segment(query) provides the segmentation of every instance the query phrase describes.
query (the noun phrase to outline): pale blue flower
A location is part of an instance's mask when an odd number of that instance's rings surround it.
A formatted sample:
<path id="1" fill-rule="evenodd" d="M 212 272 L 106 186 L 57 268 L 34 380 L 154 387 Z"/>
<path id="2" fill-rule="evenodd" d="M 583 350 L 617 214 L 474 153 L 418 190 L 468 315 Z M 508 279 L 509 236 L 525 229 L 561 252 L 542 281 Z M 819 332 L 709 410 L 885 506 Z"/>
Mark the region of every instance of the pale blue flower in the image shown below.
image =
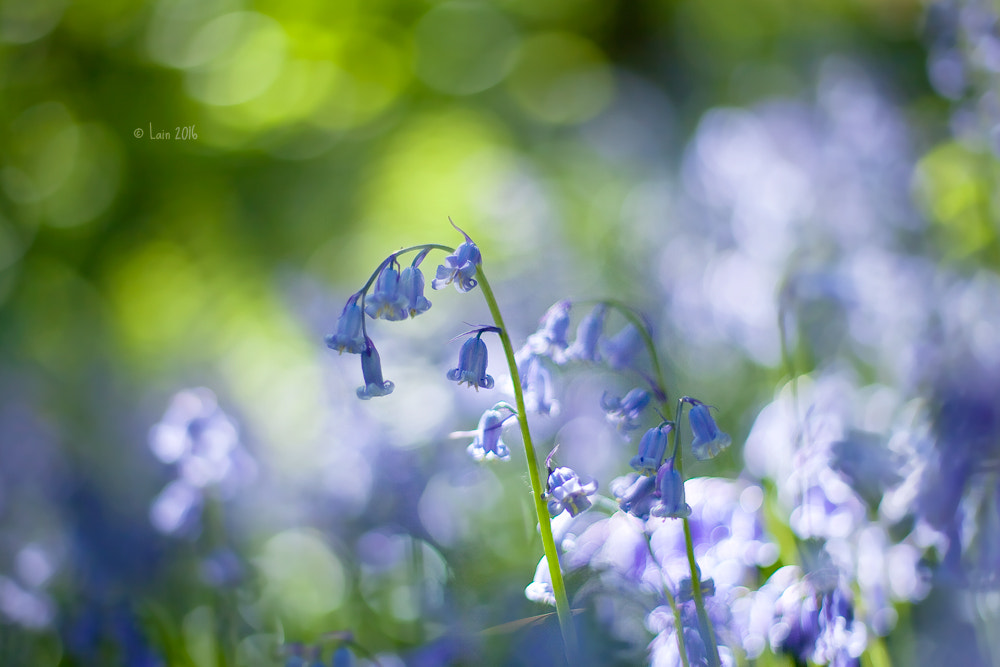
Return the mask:
<path id="1" fill-rule="evenodd" d="M 566 351 L 566 358 L 574 360 L 596 362 L 600 360 L 598 345 L 602 332 L 607 309 L 604 304 L 598 304 L 591 313 L 584 317 L 578 325 L 576 338 Z"/>
<path id="2" fill-rule="evenodd" d="M 554 396 L 551 374 L 544 364 L 543 357 L 533 354 L 529 354 L 517 362 L 526 408 L 530 412 L 548 415 L 558 413 L 559 406 Z"/>
<path id="3" fill-rule="evenodd" d="M 729 435 L 719 430 L 711 414 L 709 407 L 698 400 L 685 397 L 683 401 L 690 403 L 689 420 L 694 438 L 691 445 L 694 456 L 701 461 L 713 458 L 730 446 L 732 441 Z"/>
<path id="4" fill-rule="evenodd" d="M 395 259 L 391 259 L 380 272 L 375 284 L 374 292 L 366 300 L 365 312 L 374 319 L 383 319 L 391 321 L 397 321 L 405 319 L 408 313 L 408 299 L 400 289 L 400 277 Z"/>
<path id="5" fill-rule="evenodd" d="M 465 232 L 452 223 L 455 228 L 462 233 L 466 240 L 451 254 L 445 257 L 444 265 L 438 265 L 436 277 L 432 280 L 432 289 L 438 290 L 454 282 L 457 290 L 461 292 L 467 292 L 474 288 L 478 283 L 474 278 L 481 263 L 481 253 L 477 246 Z"/>
<path id="6" fill-rule="evenodd" d="M 620 508 L 626 512 L 642 519 L 648 518 L 651 508 L 656 500 L 656 477 L 642 475 L 633 472 L 613 480 L 609 486 L 612 493 L 617 499 Z"/>
<path id="7" fill-rule="evenodd" d="M 362 328 L 363 316 L 361 309 L 358 303 L 359 294 L 355 294 L 348 299 L 337 322 L 337 331 L 326 336 L 326 343 L 328 347 L 341 353 L 346 350 L 351 353 L 359 354 L 363 352 L 365 347 L 365 339 Z"/>
<path id="8" fill-rule="evenodd" d="M 644 341 L 639 331 L 633 324 L 629 323 L 617 334 L 613 337 L 604 341 L 602 348 L 605 359 L 610 366 L 615 369 L 624 369 L 630 365 L 642 347 Z"/>
<path id="9" fill-rule="evenodd" d="M 550 358 L 558 364 L 565 362 L 565 351 L 568 347 L 567 333 L 569 328 L 571 301 L 560 301 L 550 307 L 542 319 L 538 330 L 528 338 L 526 346 L 530 353 Z"/>
<path id="10" fill-rule="evenodd" d="M 403 269 L 399 279 L 399 285 L 400 293 L 405 297 L 410 318 L 427 311 L 431 306 L 431 302 L 424 296 L 424 277 L 419 267 L 415 264 Z"/>
<path id="11" fill-rule="evenodd" d="M 496 408 L 485 411 L 481 417 L 472 443 L 468 446 L 467 451 L 476 461 L 489 460 L 498 460 L 507 461 L 510 457 L 509 449 L 503 442 L 501 438 L 503 424 L 511 415 L 504 416 L 500 409 Z"/>
<path id="12" fill-rule="evenodd" d="M 477 390 L 481 387 L 488 389 L 492 388 L 494 384 L 494 379 L 486 373 L 488 355 L 485 342 L 481 340 L 482 331 L 479 331 L 476 336 L 466 340 L 461 349 L 458 367 L 450 370 L 447 375 L 448 379 L 456 381 L 460 384 L 465 383 Z"/>
<path id="13" fill-rule="evenodd" d="M 383 379 L 379 354 L 370 338 L 365 337 L 365 348 L 361 355 L 363 378 L 365 385 L 357 389 L 357 396 L 366 401 L 372 397 L 390 395 L 394 389 L 394 383 Z"/>
<path id="14" fill-rule="evenodd" d="M 659 426 L 648 430 L 641 439 L 637 455 L 631 459 L 630 466 L 642 475 L 656 475 L 668 445 L 669 435 L 673 427 L 671 423 L 665 422 Z"/>
<path id="15" fill-rule="evenodd" d="M 670 457 L 659 469 L 656 476 L 656 491 L 658 499 L 650 509 L 650 514 L 655 517 L 666 518 L 684 518 L 691 514 L 691 507 L 685 502 L 684 482 L 680 474 L 674 467 L 674 458 Z"/>
<path id="16" fill-rule="evenodd" d="M 639 427 L 641 414 L 645 407 L 649 404 L 651 397 L 649 393 L 640 388 L 635 388 L 627 393 L 622 399 L 614 396 L 609 397 L 606 393 L 602 398 L 601 404 L 609 421 L 616 426 L 617 430 L 627 437 L 628 432 Z"/>
<path id="17" fill-rule="evenodd" d="M 588 477 L 580 478 L 576 472 L 567 467 L 560 467 L 551 471 L 548 477 L 548 508 L 553 517 L 567 510 L 574 517 L 591 507 L 592 503 L 588 496 L 595 494 L 598 486 L 596 481 Z"/>

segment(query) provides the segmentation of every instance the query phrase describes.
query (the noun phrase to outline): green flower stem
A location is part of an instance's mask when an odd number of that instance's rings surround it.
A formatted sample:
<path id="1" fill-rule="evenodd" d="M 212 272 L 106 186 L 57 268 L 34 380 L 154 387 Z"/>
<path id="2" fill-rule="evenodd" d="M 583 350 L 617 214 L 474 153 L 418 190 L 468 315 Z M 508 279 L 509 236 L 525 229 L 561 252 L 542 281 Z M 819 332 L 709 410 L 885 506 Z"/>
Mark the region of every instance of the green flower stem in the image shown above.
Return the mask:
<path id="1" fill-rule="evenodd" d="M 685 517 L 681 519 L 683 523 L 686 551 L 692 584 L 692 594 L 706 647 L 709 664 L 713 667 L 721 667 L 720 659 L 714 629 L 706 611 L 699 573 L 693 547 L 693 542 L 689 520 Z M 654 372 L 653 385 L 659 396 L 664 416 L 670 419 L 670 408 L 662 368 L 659 362 L 654 342 L 642 317 L 625 304 L 612 300 L 608 300 L 604 302 L 619 311 L 627 320 L 637 328 L 647 348 Z M 683 405 L 679 402 L 674 430 L 675 468 L 683 480 L 682 452 L 679 445 L 680 429 L 680 421 Z M 683 629 L 678 620 L 678 632 L 682 635 Z"/>
<path id="2" fill-rule="evenodd" d="M 538 460 L 528 426 L 524 398 L 512 344 L 503 321 L 496 299 L 480 263 L 477 269 L 479 284 L 494 321 L 499 330 L 499 335 L 511 375 L 520 427 L 526 455 L 529 478 L 544 550 L 551 576 L 553 592 L 568 665 L 577 665 L 578 644 L 559 561 L 559 556 L 552 532 L 550 515 L 543 497 L 544 491 L 540 477 Z"/>

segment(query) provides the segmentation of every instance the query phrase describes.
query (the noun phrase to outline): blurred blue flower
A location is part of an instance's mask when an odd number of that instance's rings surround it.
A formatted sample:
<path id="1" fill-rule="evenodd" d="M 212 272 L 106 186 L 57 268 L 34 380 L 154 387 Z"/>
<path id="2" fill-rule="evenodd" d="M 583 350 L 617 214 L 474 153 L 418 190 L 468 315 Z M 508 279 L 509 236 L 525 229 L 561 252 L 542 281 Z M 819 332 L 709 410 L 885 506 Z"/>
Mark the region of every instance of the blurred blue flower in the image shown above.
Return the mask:
<path id="1" fill-rule="evenodd" d="M 353 655 L 350 650 L 346 645 L 342 645 L 335 650 L 332 659 L 332 667 L 350 667 L 353 663 Z"/>
<path id="2" fill-rule="evenodd" d="M 648 430 L 640 440 L 638 454 L 630 460 L 630 466 L 641 474 L 646 475 L 653 475 L 657 473 L 664 456 L 673 425 L 667 421 L 658 426 Z"/>
<path id="3" fill-rule="evenodd" d="M 337 332 L 326 335 L 326 343 L 328 347 L 341 353 L 346 350 L 351 353 L 359 354 L 365 350 L 365 338 L 362 331 L 363 315 L 358 302 L 359 294 L 355 294 L 349 298 L 337 322 Z"/>
<path id="4" fill-rule="evenodd" d="M 361 355 L 364 386 L 357 389 L 357 396 L 364 401 L 373 397 L 391 394 L 394 389 L 394 383 L 384 380 L 379 355 L 371 339 L 365 336 L 365 348 Z"/>
<path id="5" fill-rule="evenodd" d="M 658 499 L 649 510 L 651 515 L 660 518 L 682 518 L 690 516 L 692 510 L 685 500 L 684 480 L 674 466 L 674 458 L 671 457 L 661 465 L 656 476 L 656 491 Z"/>
<path id="6" fill-rule="evenodd" d="M 488 357 L 486 343 L 480 339 L 483 331 L 479 331 L 476 336 L 468 339 L 463 343 L 457 368 L 451 369 L 447 374 L 447 378 L 460 384 L 465 383 L 477 390 L 481 387 L 488 389 L 492 388 L 494 384 L 494 379 L 486 373 Z"/>
<path id="7" fill-rule="evenodd" d="M 496 407 L 484 412 L 480 419 L 478 427 L 475 433 L 473 442 L 468 446 L 467 450 L 472 457 L 478 461 L 495 459 L 505 461 L 509 460 L 510 456 L 508 447 L 503 443 L 501 436 L 503 424 L 511 415 L 504 416 L 500 409 Z"/>
<path id="8" fill-rule="evenodd" d="M 689 421 L 694 437 L 691 446 L 693 454 L 697 459 L 702 460 L 714 458 L 731 444 L 731 436 L 719 430 L 711 414 L 709 407 L 698 400 L 685 397 L 683 400 L 691 404 L 689 412 Z"/>
<path id="9" fill-rule="evenodd" d="M 397 261 L 393 258 L 386 263 L 376 280 L 374 292 L 366 298 L 365 312 L 373 319 L 384 319 L 390 321 L 398 321 L 407 318 L 409 302 L 407 296 L 400 290 L 400 278 Z"/>
<path id="10" fill-rule="evenodd" d="M 559 407 L 558 402 L 555 400 L 551 375 L 544 362 L 544 357 L 530 353 L 526 355 L 519 354 L 517 363 L 527 411 L 545 415 L 558 413 Z"/>
<path id="11" fill-rule="evenodd" d="M 598 486 L 596 481 L 588 477 L 580 478 L 576 472 L 567 467 L 560 467 L 551 471 L 548 477 L 548 508 L 553 517 L 566 510 L 574 517 L 590 508 L 592 504 L 588 497 L 596 492 Z"/>
<path id="12" fill-rule="evenodd" d="M 525 347 L 531 354 L 548 357 L 558 364 L 565 362 L 565 352 L 569 345 L 567 334 L 569 328 L 571 303 L 565 300 L 551 306 L 541 320 L 539 329 L 528 337 Z"/>
<path id="13" fill-rule="evenodd" d="M 481 253 L 477 246 L 465 232 L 452 223 L 455 228 L 462 233 L 466 240 L 451 254 L 444 258 L 445 265 L 438 265 L 436 276 L 432 281 L 432 289 L 438 290 L 454 282 L 457 290 L 461 292 L 467 292 L 474 288 L 478 283 L 474 278 L 481 263 Z"/>
<path id="14" fill-rule="evenodd" d="M 525 588 L 525 595 L 527 599 L 536 602 L 555 606 L 555 599 L 547 559 L 544 555 L 538 563 L 532 582 Z"/>
<path id="15" fill-rule="evenodd" d="M 617 498 L 620 508 L 626 512 L 642 519 L 648 518 L 651 509 L 656 500 L 656 478 L 651 476 L 630 473 L 625 476 L 617 478 L 610 483 L 609 487 L 613 495 Z"/>
<path id="16" fill-rule="evenodd" d="M 638 329 L 633 324 L 629 323 L 617 334 L 613 337 L 604 341 L 602 351 L 604 358 L 611 367 L 618 370 L 626 368 L 631 364 L 643 345 L 643 340 Z"/>
<path id="17" fill-rule="evenodd" d="M 407 301 L 407 306 L 409 314 L 411 318 L 421 313 L 425 312 L 431 307 L 431 303 L 424 295 L 424 278 L 421 270 L 414 264 L 403 269 L 399 279 L 400 291 Z"/>
<path id="18" fill-rule="evenodd" d="M 640 426 L 641 413 L 651 400 L 651 394 L 640 388 L 634 388 L 623 397 L 609 396 L 605 393 L 601 401 L 601 405 L 609 421 L 616 426 L 617 430 L 627 437 L 629 431 L 634 430 Z"/>
<path id="19" fill-rule="evenodd" d="M 575 340 L 566 350 L 566 358 L 574 360 L 596 362 L 600 360 L 598 345 L 603 329 L 607 308 L 604 304 L 598 304 L 591 312 L 582 319 L 578 326 Z"/>

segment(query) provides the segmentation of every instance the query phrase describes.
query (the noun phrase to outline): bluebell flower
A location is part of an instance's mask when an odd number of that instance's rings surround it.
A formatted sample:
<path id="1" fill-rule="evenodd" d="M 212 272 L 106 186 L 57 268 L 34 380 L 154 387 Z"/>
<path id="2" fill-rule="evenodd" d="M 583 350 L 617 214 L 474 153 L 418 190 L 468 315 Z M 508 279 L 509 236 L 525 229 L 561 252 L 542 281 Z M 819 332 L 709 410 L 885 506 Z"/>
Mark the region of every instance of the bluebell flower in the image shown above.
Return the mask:
<path id="1" fill-rule="evenodd" d="M 692 510 L 685 500 L 684 482 L 680 474 L 674 466 L 674 458 L 672 457 L 663 463 L 656 475 L 656 491 L 658 499 L 650 509 L 650 515 L 662 518 L 683 518 L 690 515 Z"/>
<path id="2" fill-rule="evenodd" d="M 363 314 L 358 303 L 359 293 L 349 298 L 337 322 L 337 331 L 326 336 L 326 343 L 328 347 L 341 353 L 346 350 L 351 353 L 359 354 L 365 350 L 365 338 L 362 330 Z"/>
<path id="3" fill-rule="evenodd" d="M 609 421 L 616 426 L 617 430 L 627 437 L 628 432 L 639 427 L 641 414 L 645 407 L 649 404 L 651 397 L 649 393 L 640 388 L 635 388 L 627 393 L 622 399 L 614 396 L 610 397 L 606 394 L 602 397 L 601 404 Z"/>
<path id="4" fill-rule="evenodd" d="M 342 645 L 335 650 L 332 659 L 332 667 L 350 667 L 353 663 L 353 655 L 350 650 L 346 645 Z"/>
<path id="5" fill-rule="evenodd" d="M 399 286 L 400 292 L 406 299 L 408 312 L 411 318 L 426 311 L 431 307 L 431 303 L 424 295 L 424 277 L 419 267 L 415 264 L 403 269 L 399 279 Z"/>
<path id="6" fill-rule="evenodd" d="M 711 414 L 709 407 L 696 399 L 685 397 L 683 401 L 690 403 L 689 420 L 694 438 L 691 445 L 694 456 L 700 460 L 707 460 L 715 457 L 731 444 L 731 436 L 719 430 Z"/>
<path id="7" fill-rule="evenodd" d="M 494 384 L 494 379 L 486 373 L 488 356 L 485 342 L 481 340 L 482 330 L 477 335 L 466 340 L 461 349 L 458 367 L 450 370 L 447 374 L 447 378 L 460 384 L 465 383 L 474 388 L 478 391 L 479 387 L 490 389 Z"/>
<path id="8" fill-rule="evenodd" d="M 643 341 L 639 331 L 633 324 L 629 323 L 620 332 L 610 339 L 604 341 L 603 354 L 608 364 L 615 369 L 623 369 L 629 366 L 643 345 Z"/>
<path id="9" fill-rule="evenodd" d="M 363 400 L 367 400 L 373 397 L 391 394 L 394 389 L 394 383 L 383 379 L 383 377 L 379 355 L 371 339 L 365 336 L 365 348 L 361 355 L 361 360 L 364 386 L 357 389 L 357 396 Z"/>
<path id="10" fill-rule="evenodd" d="M 571 303 L 567 301 L 560 301 L 550 307 L 542 319 L 538 330 L 528 337 L 526 346 L 532 354 L 549 357 L 557 363 L 563 363 L 565 359 L 565 351 L 569 345 L 567 334 L 569 328 Z"/>
<path id="11" fill-rule="evenodd" d="M 648 518 L 651 508 L 657 499 L 656 494 L 657 489 L 656 478 L 636 473 L 630 473 L 625 476 L 617 478 L 610 483 L 609 487 L 613 495 L 617 498 L 620 509 L 641 519 Z"/>
<path id="12" fill-rule="evenodd" d="M 531 601 L 555 606 L 555 599 L 551 577 L 546 557 L 543 555 L 538 564 L 533 580 L 525 589 L 525 597 Z"/>
<path id="13" fill-rule="evenodd" d="M 640 441 L 638 454 L 630 460 L 630 466 L 641 474 L 646 475 L 655 475 L 660 468 L 660 464 L 663 459 L 673 425 L 667 421 L 659 426 L 651 429 L 645 433 Z"/>
<path id="14" fill-rule="evenodd" d="M 408 298 L 400 291 L 400 276 L 397 269 L 398 265 L 395 259 L 391 259 L 380 272 L 375 284 L 374 292 L 366 300 L 365 312 L 374 319 L 383 319 L 391 321 L 397 321 L 405 319 L 408 313 Z"/>
<path id="15" fill-rule="evenodd" d="M 468 446 L 467 450 L 472 457 L 478 461 L 495 459 L 505 461 L 509 460 L 510 456 L 508 447 L 503 443 L 501 436 L 503 423 L 512 415 L 504 416 L 500 410 L 495 407 L 484 412 L 479 421 L 478 428 L 475 433 L 473 442 Z"/>
<path id="16" fill-rule="evenodd" d="M 529 353 L 517 361 L 526 410 L 540 414 L 557 414 L 559 409 L 558 403 L 554 398 L 551 374 L 544 364 L 543 357 Z"/>
<path id="17" fill-rule="evenodd" d="M 474 288 L 478 283 L 474 278 L 481 263 L 481 253 L 477 246 L 465 232 L 452 223 L 455 228 L 462 233 L 466 240 L 451 254 L 444 258 L 445 265 L 438 265 L 436 276 L 432 282 L 432 289 L 438 290 L 454 282 L 457 290 L 461 292 L 467 292 Z"/>
<path id="18" fill-rule="evenodd" d="M 567 510 L 574 517 L 590 508 L 592 503 L 588 497 L 596 492 L 598 486 L 596 481 L 590 478 L 580 478 L 576 472 L 567 467 L 560 467 L 551 471 L 548 477 L 548 508 L 553 517 Z"/>
<path id="19" fill-rule="evenodd" d="M 591 313 L 584 317 L 578 325 L 576 338 L 566 351 L 566 358 L 574 360 L 596 362 L 600 360 L 598 345 L 603 329 L 607 309 L 604 304 L 598 304 Z"/>

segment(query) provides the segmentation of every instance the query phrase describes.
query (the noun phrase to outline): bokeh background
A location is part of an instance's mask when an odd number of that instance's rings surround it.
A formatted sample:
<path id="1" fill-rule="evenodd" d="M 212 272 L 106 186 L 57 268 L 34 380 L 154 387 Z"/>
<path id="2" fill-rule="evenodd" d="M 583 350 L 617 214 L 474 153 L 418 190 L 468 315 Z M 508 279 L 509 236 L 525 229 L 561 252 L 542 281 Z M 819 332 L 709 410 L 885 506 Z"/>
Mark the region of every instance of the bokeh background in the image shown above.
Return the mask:
<path id="1" fill-rule="evenodd" d="M 458 355 L 453 336 L 489 318 L 479 294 L 427 293 L 435 306 L 415 322 L 371 324 L 393 395 L 360 403 L 358 359 L 323 346 L 344 304 L 389 252 L 415 243 L 460 243 L 449 216 L 477 241 L 516 344 L 532 332 L 547 307 L 558 299 L 618 298 L 647 313 L 668 366 L 671 390 L 711 402 L 737 445 L 717 461 L 689 466 L 688 474 L 737 476 L 745 469 L 742 445 L 762 408 L 793 375 L 834 373 L 859 395 L 859 429 L 885 431 L 891 404 L 946 401 L 944 386 L 977 392 L 994 428 L 1000 345 L 996 163 L 1000 53 L 995 6 L 987 2 L 924 3 L 907 0 L 623 0 L 481 1 L 5 0 L 0 5 L 0 647 L 4 664 L 282 665 L 290 642 L 337 644 L 329 633 L 352 631 L 359 647 L 424 665 L 469 660 L 448 639 L 466 632 L 483 638 L 476 651 L 500 661 L 533 654 L 536 629 L 477 632 L 548 611 L 523 598 L 540 553 L 520 455 L 508 465 L 478 466 L 451 432 L 474 430 L 479 414 L 502 395 L 456 387 L 443 377 Z M 532 422 L 544 442 L 560 441 L 564 460 L 603 480 L 626 470 L 628 458 L 592 403 L 607 387 L 630 388 L 619 377 L 598 374 L 561 382 L 563 413 Z M 176 427 L 196 418 L 209 444 L 194 462 L 180 458 Z M 906 611 L 891 652 L 902 661 L 919 654 Z M 970 617 L 939 635 L 969 639 L 977 619 Z M 767 465 L 750 460 L 751 474 L 768 477 Z"/>

